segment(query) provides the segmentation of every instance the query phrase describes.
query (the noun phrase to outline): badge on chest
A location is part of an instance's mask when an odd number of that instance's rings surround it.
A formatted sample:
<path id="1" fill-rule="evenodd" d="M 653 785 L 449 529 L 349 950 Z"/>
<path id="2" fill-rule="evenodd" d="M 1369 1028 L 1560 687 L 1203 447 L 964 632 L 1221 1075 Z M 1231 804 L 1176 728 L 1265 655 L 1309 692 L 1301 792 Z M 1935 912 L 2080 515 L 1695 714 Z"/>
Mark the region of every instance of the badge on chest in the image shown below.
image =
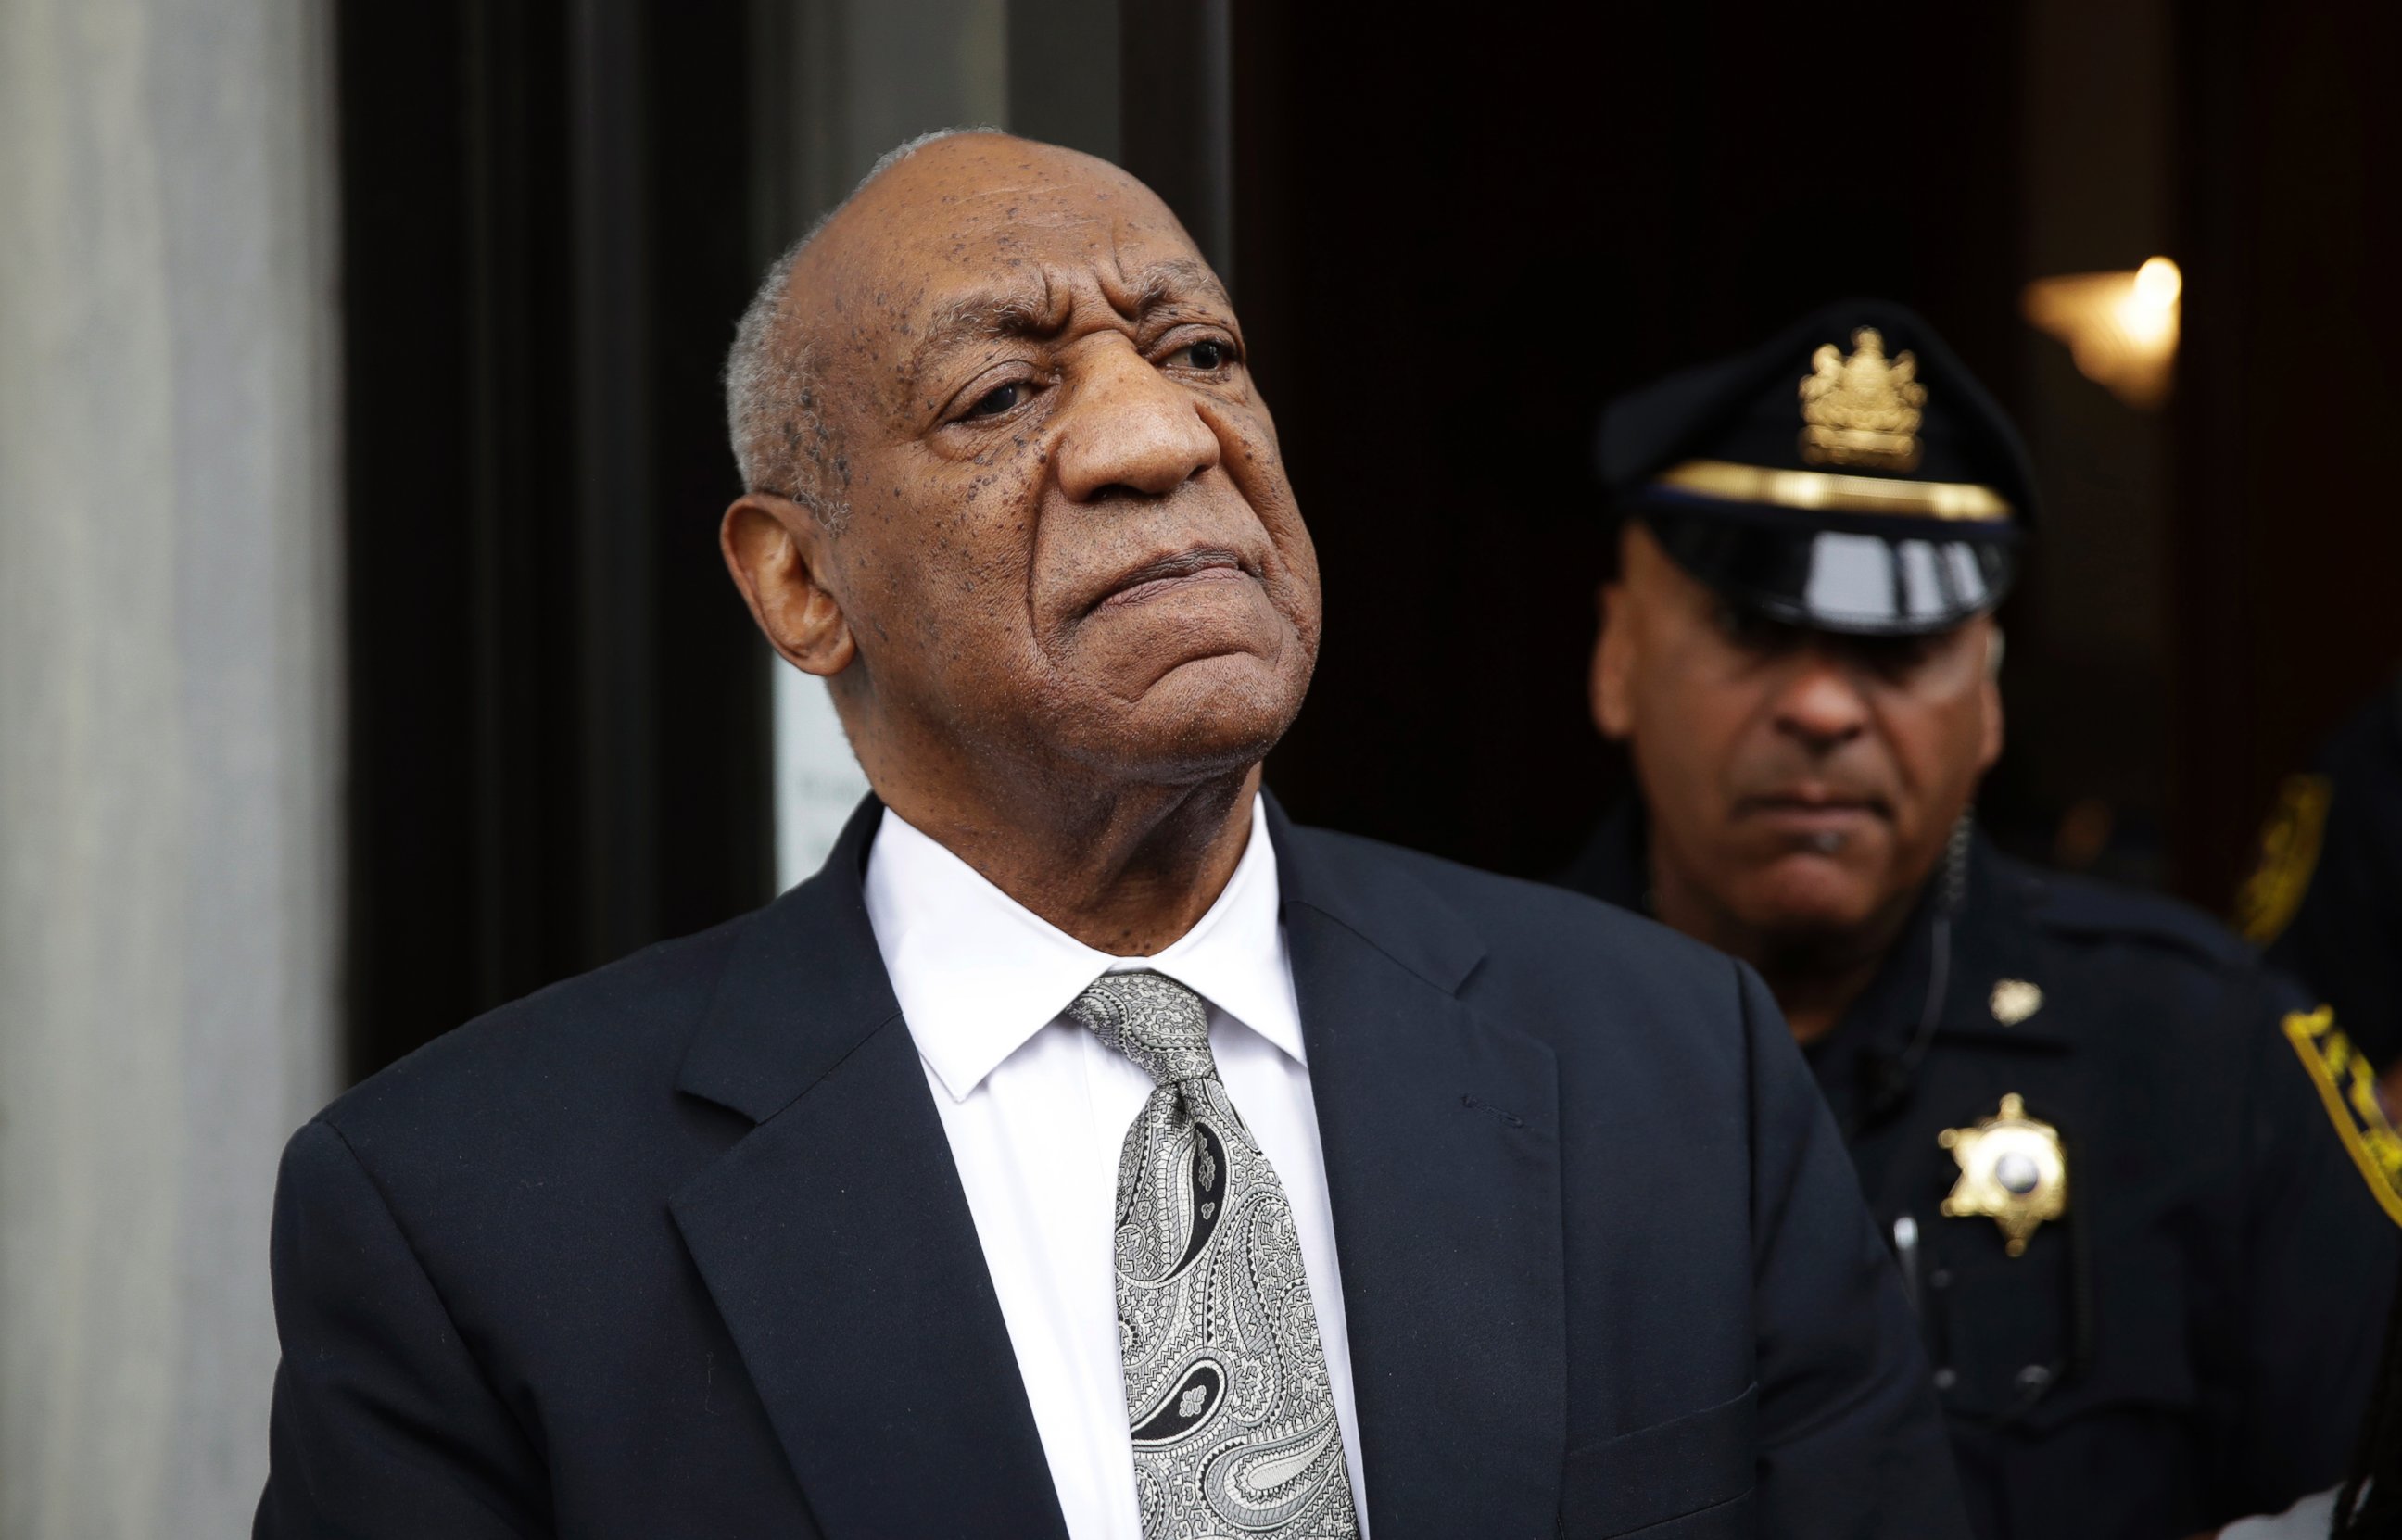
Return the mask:
<path id="1" fill-rule="evenodd" d="M 1939 1144 L 1953 1153 L 1960 1169 L 1959 1178 L 1940 1207 L 1945 1217 L 1992 1217 L 2002 1232 L 2009 1257 L 2023 1255 L 2030 1238 L 2043 1223 L 2062 1219 L 2068 1205 L 2068 1173 L 2064 1147 L 2057 1128 L 2026 1114 L 2022 1097 L 2014 1093 L 2003 1095 L 1997 1112 L 1966 1128 L 1944 1129 L 1938 1135 Z"/>

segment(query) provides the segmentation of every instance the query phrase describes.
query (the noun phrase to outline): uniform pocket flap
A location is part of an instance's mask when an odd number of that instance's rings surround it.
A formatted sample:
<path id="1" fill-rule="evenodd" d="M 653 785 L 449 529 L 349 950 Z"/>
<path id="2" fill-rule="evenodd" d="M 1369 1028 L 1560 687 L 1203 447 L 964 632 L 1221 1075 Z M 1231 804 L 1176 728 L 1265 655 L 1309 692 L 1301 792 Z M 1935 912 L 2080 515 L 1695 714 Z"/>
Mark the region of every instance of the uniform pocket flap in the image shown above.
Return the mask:
<path id="1" fill-rule="evenodd" d="M 1727 1402 L 1586 1446 L 1568 1454 L 1565 1465 L 1562 1506 L 1563 1532 L 1572 1535 L 1614 1535 L 1657 1524 L 1741 1497 L 1754 1483 L 1756 1384 Z"/>
<path id="2" fill-rule="evenodd" d="M 2164 1354 L 2129 1352 L 2107 1360 L 2084 1376 L 2072 1378 L 2043 1396 L 2031 1397 L 2028 1409 L 2017 1419 L 2032 1433 L 2047 1433 L 2064 1424 L 2106 1412 L 2181 1416 L 2190 1412 L 2202 1398 L 2190 1367 L 2179 1359 Z M 2032 1376 L 2055 1372 L 2044 1366 L 2022 1370 L 2021 1386 Z"/>

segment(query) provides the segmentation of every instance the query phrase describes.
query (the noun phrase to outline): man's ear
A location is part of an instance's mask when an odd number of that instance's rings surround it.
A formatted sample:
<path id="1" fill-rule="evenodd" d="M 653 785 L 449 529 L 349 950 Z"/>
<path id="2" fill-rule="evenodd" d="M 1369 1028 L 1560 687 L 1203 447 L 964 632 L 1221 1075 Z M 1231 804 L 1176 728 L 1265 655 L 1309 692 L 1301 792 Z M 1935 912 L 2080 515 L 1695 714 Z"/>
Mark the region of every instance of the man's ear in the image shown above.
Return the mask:
<path id="1" fill-rule="evenodd" d="M 780 655 L 806 672 L 825 677 L 840 674 L 856 656 L 856 643 L 839 603 L 826 584 L 828 538 L 811 511 L 790 499 L 753 491 L 730 504 L 721 523 L 720 546 L 727 569 L 762 630 Z"/>
<path id="2" fill-rule="evenodd" d="M 2005 714 L 1999 685 L 1999 677 L 2005 643 L 2004 634 L 1997 624 L 1989 628 L 1986 665 L 1981 683 L 1981 734 L 1980 750 L 1980 774 L 1991 769 L 2004 748 Z"/>
<path id="3" fill-rule="evenodd" d="M 1595 726 L 1607 737 L 1617 740 L 1629 736 L 1633 729 L 1629 681 L 1634 663 L 1635 629 L 1631 608 L 1623 582 L 1615 580 L 1602 584 L 1597 592 L 1600 625 L 1589 673 L 1589 705 Z"/>

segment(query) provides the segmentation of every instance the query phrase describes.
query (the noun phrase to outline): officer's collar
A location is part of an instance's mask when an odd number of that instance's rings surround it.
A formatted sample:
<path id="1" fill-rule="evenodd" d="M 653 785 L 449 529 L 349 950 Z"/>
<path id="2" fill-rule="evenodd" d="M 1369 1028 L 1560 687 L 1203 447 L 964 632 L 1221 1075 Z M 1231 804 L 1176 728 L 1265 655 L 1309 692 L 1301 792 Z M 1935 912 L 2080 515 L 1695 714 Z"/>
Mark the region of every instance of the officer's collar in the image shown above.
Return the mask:
<path id="1" fill-rule="evenodd" d="M 2067 1016 L 2046 1003 L 2042 962 L 2034 942 L 2038 930 L 2029 911 L 2041 899 L 2042 881 L 2035 873 L 2006 857 L 1980 831 L 1971 835 L 1967 896 L 1952 928 L 1953 968 L 1938 1027 L 1939 1038 L 1980 1040 L 2000 1044 L 2064 1049 L 2073 1045 Z M 1931 941 L 1931 915 L 1922 914 L 1912 927 L 1914 944 L 1926 948 Z"/>

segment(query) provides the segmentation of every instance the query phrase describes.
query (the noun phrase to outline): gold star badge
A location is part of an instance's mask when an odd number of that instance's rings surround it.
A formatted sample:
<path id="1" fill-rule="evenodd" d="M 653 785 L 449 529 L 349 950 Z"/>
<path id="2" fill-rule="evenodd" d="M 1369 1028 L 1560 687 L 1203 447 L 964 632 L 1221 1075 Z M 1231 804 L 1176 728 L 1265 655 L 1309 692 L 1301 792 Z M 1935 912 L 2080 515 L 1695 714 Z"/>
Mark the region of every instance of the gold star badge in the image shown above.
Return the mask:
<path id="1" fill-rule="evenodd" d="M 2004 1233 L 2008 1256 L 2022 1256 L 2029 1239 L 2043 1222 L 2059 1220 L 2066 1213 L 2068 1190 L 2064 1151 L 2057 1128 L 2027 1115 L 2021 1096 L 2014 1093 L 2002 1096 L 1997 1113 L 1966 1128 L 1941 1130 L 1938 1144 L 1953 1152 L 1962 1174 L 1940 1210 L 1946 1217 L 1991 1217 Z"/>

